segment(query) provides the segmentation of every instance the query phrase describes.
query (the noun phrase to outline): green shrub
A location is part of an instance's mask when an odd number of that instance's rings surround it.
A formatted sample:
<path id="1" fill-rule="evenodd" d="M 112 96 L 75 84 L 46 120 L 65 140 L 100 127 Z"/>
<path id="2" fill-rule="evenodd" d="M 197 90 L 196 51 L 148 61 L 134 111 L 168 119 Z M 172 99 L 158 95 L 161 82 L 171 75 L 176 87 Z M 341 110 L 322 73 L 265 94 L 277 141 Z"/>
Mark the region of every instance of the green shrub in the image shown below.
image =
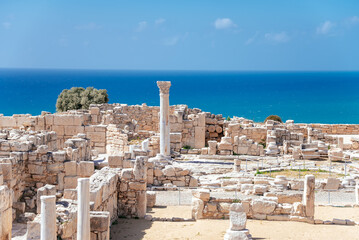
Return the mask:
<path id="1" fill-rule="evenodd" d="M 265 150 L 266 147 L 266 140 L 265 139 L 261 139 L 261 140 L 258 144 L 262 145 Z"/>
<path id="2" fill-rule="evenodd" d="M 183 149 L 192 149 L 191 146 L 187 145 L 183 146 Z"/>
<path id="3" fill-rule="evenodd" d="M 282 123 L 282 121 L 280 117 L 276 115 L 271 115 L 267 117 L 264 122 L 266 122 L 268 120 L 272 120 L 277 121 Z"/>
<path id="4" fill-rule="evenodd" d="M 58 112 L 61 112 L 69 110 L 85 109 L 89 109 L 90 104 L 100 104 L 109 102 L 107 91 L 108 90 L 102 89 L 99 90 L 92 87 L 88 87 L 85 89 L 81 87 L 73 87 L 70 89 L 64 89 L 58 97 L 56 104 L 56 108 Z"/>

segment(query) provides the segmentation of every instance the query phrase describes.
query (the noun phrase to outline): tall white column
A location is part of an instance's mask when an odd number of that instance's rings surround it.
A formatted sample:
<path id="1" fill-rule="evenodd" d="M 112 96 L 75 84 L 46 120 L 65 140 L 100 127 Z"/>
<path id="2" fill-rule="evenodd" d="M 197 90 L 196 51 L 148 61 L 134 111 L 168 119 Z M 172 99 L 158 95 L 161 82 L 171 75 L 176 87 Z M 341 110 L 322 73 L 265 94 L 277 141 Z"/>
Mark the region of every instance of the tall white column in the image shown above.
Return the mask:
<path id="1" fill-rule="evenodd" d="M 171 85 L 171 81 L 157 81 L 157 86 L 159 87 L 160 91 L 160 154 L 165 157 L 169 157 L 170 155 L 170 133 L 169 112 L 169 90 Z"/>
<path id="2" fill-rule="evenodd" d="M 41 196 L 40 201 L 41 199 L 41 236 L 41 240 L 56 240 L 57 236 L 56 215 L 56 197 L 53 195 L 49 196 Z"/>
<path id="3" fill-rule="evenodd" d="M 90 240 L 90 182 L 89 178 L 79 178 L 78 181 L 78 207 L 77 228 L 77 240 Z"/>

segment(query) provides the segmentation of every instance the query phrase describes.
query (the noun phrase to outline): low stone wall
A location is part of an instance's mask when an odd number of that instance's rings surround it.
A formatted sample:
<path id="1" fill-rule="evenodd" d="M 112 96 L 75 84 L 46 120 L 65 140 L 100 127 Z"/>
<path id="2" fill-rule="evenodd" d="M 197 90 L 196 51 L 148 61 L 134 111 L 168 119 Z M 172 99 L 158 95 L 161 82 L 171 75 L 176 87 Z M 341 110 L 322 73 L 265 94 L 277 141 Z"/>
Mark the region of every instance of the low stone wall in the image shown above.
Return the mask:
<path id="1" fill-rule="evenodd" d="M 3 180 L 13 192 L 14 212 L 14 218 L 22 218 L 25 212 L 36 212 L 38 201 L 37 194 L 40 189 L 47 184 L 52 185 L 55 190 L 62 191 L 66 189 L 77 187 L 77 177 L 88 177 L 92 175 L 94 171 L 94 164 L 91 160 L 90 142 L 83 133 L 65 142 L 66 148 L 62 150 L 50 151 L 50 149 L 56 148 L 56 133 L 42 133 L 13 130 L 5 137 L 0 142 L 3 157 L 0 157 L 0 165 L 3 170 Z"/>
<path id="2" fill-rule="evenodd" d="M 171 186 L 171 185 L 179 187 L 198 187 L 198 179 L 191 176 L 191 171 L 187 169 L 183 169 L 172 165 L 156 165 L 153 161 L 148 161 L 147 164 L 146 183 L 150 186 Z M 134 168 L 135 160 L 126 159 L 126 157 L 121 155 L 119 156 L 109 156 L 109 166 L 112 168 Z"/>
<path id="3" fill-rule="evenodd" d="M 241 202 L 244 208 L 248 218 L 264 220 L 290 220 L 291 216 L 305 217 L 302 202 L 291 202 L 292 197 L 288 197 L 287 202 L 285 197 L 281 195 L 281 200 L 279 203 L 279 198 L 274 196 L 268 196 L 257 198 L 234 199 L 221 199 L 210 197 L 210 192 L 203 190 L 193 191 L 192 206 L 192 216 L 196 219 L 228 219 L 229 215 L 229 208 L 232 203 Z"/>
<path id="4" fill-rule="evenodd" d="M 320 129 L 323 133 L 330 134 L 352 135 L 359 135 L 359 125 L 357 124 L 308 124 L 308 126 L 314 129 Z"/>
<path id="5" fill-rule="evenodd" d="M 178 187 L 197 187 L 198 185 L 198 180 L 195 178 L 191 176 L 191 174 L 190 170 L 172 166 L 173 165 L 161 166 L 156 166 L 152 163 L 150 161 L 148 165 L 147 176 L 147 183 L 154 186 L 162 186 L 166 185 L 171 184 Z"/>
<path id="6" fill-rule="evenodd" d="M 209 190 L 202 189 L 192 191 L 192 217 L 196 219 L 219 219 L 228 218 L 230 203 L 241 202 L 248 218 L 264 220 L 275 220 L 286 221 L 290 220 L 297 221 L 302 221 L 314 223 L 314 197 L 315 181 L 314 176 L 307 175 L 304 184 L 304 192 L 301 198 L 294 194 L 288 194 L 268 193 L 264 196 L 256 198 L 252 198 L 250 197 L 242 199 L 220 199 L 211 197 Z M 243 189 L 243 183 L 241 187 Z"/>
<path id="7" fill-rule="evenodd" d="M 146 211 L 146 172 L 147 174 L 146 157 L 138 157 L 133 168 L 113 168 L 105 167 L 95 172 L 90 178 L 90 205 L 91 239 L 98 239 L 109 240 L 109 227 L 119 216 L 128 217 L 135 217 L 144 218 Z M 57 236 L 64 240 L 68 240 L 76 238 L 77 220 L 77 188 L 65 189 L 62 197 L 58 199 L 56 207 L 57 223 Z M 28 239 L 39 239 L 40 227 L 40 215 L 37 215 L 35 219 L 28 223 Z M 47 192 L 42 195 L 53 195 L 54 193 Z"/>
<path id="8" fill-rule="evenodd" d="M 13 213 L 12 206 L 13 202 L 12 193 L 10 189 L 8 187 L 3 181 L 4 177 L 2 165 L 0 163 L 0 224 L 0 239 L 5 240 L 10 240 L 11 238 L 12 221 L 13 217 Z"/>

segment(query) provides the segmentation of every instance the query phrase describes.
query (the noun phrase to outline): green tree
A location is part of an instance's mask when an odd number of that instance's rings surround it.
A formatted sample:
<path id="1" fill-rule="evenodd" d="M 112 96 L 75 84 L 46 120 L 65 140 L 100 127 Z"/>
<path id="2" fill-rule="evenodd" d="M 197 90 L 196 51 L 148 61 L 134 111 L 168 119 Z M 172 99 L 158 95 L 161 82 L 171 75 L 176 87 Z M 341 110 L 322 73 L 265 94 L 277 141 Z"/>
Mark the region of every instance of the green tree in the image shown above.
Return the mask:
<path id="1" fill-rule="evenodd" d="M 84 109 L 88 109 L 91 104 L 97 104 L 106 103 L 109 101 L 107 91 L 108 90 L 102 89 L 99 90 L 92 87 L 89 87 L 85 89 L 81 87 L 73 87 L 70 89 L 64 89 L 58 97 L 56 105 L 56 109 L 60 112 L 69 110 Z"/>
<path id="2" fill-rule="evenodd" d="M 268 120 L 272 120 L 277 121 L 282 123 L 282 121 L 280 117 L 276 115 L 271 115 L 267 117 L 264 122 L 266 122 Z"/>

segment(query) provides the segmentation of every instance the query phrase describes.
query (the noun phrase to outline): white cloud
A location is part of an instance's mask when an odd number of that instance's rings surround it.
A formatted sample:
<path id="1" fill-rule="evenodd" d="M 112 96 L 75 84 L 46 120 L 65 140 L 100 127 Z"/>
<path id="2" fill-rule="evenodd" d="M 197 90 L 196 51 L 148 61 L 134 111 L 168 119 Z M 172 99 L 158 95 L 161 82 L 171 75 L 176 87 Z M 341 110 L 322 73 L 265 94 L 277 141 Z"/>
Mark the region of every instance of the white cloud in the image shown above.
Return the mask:
<path id="1" fill-rule="evenodd" d="M 335 24 L 330 21 L 326 21 L 323 23 L 318 27 L 316 32 L 318 33 L 316 34 L 326 34 L 330 33 L 330 32 L 335 25 Z"/>
<path id="2" fill-rule="evenodd" d="M 166 46 L 172 46 L 177 45 L 181 40 L 181 42 L 186 40 L 189 35 L 189 34 L 187 31 L 186 33 L 178 35 L 172 37 L 166 38 L 163 40 L 163 44 Z"/>
<path id="3" fill-rule="evenodd" d="M 214 23 L 214 27 L 217 29 L 227 29 L 236 27 L 236 25 L 231 19 L 227 18 L 218 18 Z"/>
<path id="4" fill-rule="evenodd" d="M 245 43 L 247 45 L 249 45 L 254 42 L 257 38 L 259 34 L 259 32 L 256 32 L 255 35 L 254 35 L 248 39 Z"/>
<path id="5" fill-rule="evenodd" d="M 146 21 L 143 21 L 139 22 L 137 27 L 136 30 L 138 32 L 140 32 L 144 30 L 144 28 L 145 30 L 147 26 L 147 22 Z"/>
<path id="6" fill-rule="evenodd" d="M 265 39 L 267 39 L 267 40 L 275 42 L 280 43 L 288 42 L 290 38 L 289 37 L 287 33 L 285 32 L 281 32 L 279 33 L 266 33 L 265 35 Z"/>
<path id="7" fill-rule="evenodd" d="M 9 29 L 11 27 L 11 23 L 9 22 L 3 22 L 2 25 L 5 29 Z"/>
<path id="8" fill-rule="evenodd" d="M 158 18 L 160 19 L 155 20 L 155 25 L 160 25 L 166 22 L 166 19 L 162 18 Z"/>
<path id="9" fill-rule="evenodd" d="M 358 23 L 359 23 L 359 17 L 358 16 L 354 16 L 350 18 L 350 22 L 355 24 Z"/>
<path id="10" fill-rule="evenodd" d="M 179 37 L 178 36 L 174 36 L 174 37 L 164 39 L 163 44 L 167 46 L 173 46 L 177 44 L 179 40 Z"/>
<path id="11" fill-rule="evenodd" d="M 95 23 L 92 22 L 87 24 L 81 25 L 79 25 L 75 26 L 75 29 L 82 30 L 91 30 L 100 29 L 101 27 L 101 26 Z"/>

